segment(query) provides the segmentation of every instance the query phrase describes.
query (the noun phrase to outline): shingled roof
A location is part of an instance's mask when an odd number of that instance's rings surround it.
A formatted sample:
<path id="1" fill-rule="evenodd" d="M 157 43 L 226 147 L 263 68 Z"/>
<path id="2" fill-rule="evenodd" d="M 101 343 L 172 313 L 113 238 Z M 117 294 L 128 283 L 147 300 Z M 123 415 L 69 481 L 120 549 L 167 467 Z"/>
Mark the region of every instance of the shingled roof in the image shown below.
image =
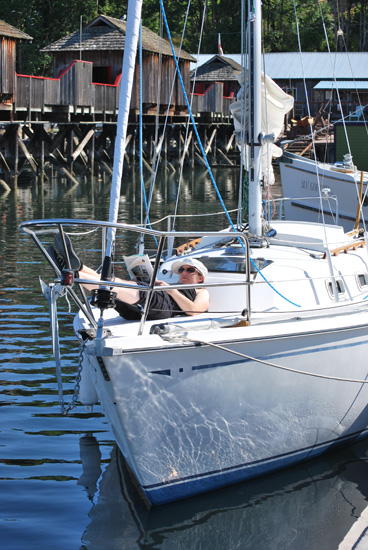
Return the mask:
<path id="1" fill-rule="evenodd" d="M 33 41 L 32 37 L 16 28 L 10 25 L 2 20 L 0 20 L 0 36 L 4 36 L 14 38 L 18 40 L 22 40 Z"/>
<path id="2" fill-rule="evenodd" d="M 106 16 L 100 15 L 82 29 L 82 40 L 80 40 L 80 32 L 79 30 L 70 35 L 65 37 L 40 50 L 45 53 L 52 53 L 60 51 L 79 51 L 124 50 L 125 45 L 126 21 Z M 142 49 L 147 52 L 161 53 L 164 55 L 172 56 L 170 43 L 166 40 L 161 38 L 155 33 L 147 28 L 142 26 Z M 181 49 L 180 58 L 190 61 L 196 61 L 193 57 Z M 176 56 L 180 52 L 175 48 Z"/>
<path id="3" fill-rule="evenodd" d="M 238 81 L 237 72 L 241 71 L 241 66 L 237 62 L 230 58 L 218 55 L 215 56 L 199 67 L 198 67 L 196 75 L 196 81 Z M 191 77 L 194 77 L 194 69 L 191 73 Z"/>

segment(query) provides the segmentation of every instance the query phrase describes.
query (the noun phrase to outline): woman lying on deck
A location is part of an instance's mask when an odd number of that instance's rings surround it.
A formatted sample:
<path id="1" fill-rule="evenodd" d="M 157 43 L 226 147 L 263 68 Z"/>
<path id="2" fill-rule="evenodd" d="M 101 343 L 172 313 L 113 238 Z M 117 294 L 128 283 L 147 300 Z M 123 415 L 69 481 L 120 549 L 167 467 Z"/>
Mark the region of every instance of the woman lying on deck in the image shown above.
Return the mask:
<path id="1" fill-rule="evenodd" d="M 209 294 L 206 288 L 192 288 L 180 290 L 176 289 L 152 292 L 147 319 L 152 320 L 162 319 L 184 314 L 191 316 L 205 312 L 209 306 Z M 131 288 L 111 286 L 110 290 L 116 293 L 116 299 L 115 308 L 119 315 L 128 320 L 139 320 L 143 312 L 146 298 L 148 293 L 140 289 L 136 282 L 115 278 L 115 282 L 124 283 L 131 286 Z M 184 258 L 174 262 L 171 267 L 173 272 L 179 275 L 178 285 L 202 284 L 208 272 L 206 267 L 198 260 L 190 258 Z M 79 279 L 96 280 L 100 279 L 100 274 L 82 263 L 74 251 L 68 234 L 64 234 L 65 242 L 67 247 L 71 269 L 79 272 Z M 68 265 L 61 235 L 57 234 L 55 238 L 55 246 L 48 247 L 48 253 L 60 271 Z M 81 283 L 84 288 L 91 290 L 99 288 L 96 284 Z M 156 280 L 155 286 L 169 286 L 167 282 Z"/>

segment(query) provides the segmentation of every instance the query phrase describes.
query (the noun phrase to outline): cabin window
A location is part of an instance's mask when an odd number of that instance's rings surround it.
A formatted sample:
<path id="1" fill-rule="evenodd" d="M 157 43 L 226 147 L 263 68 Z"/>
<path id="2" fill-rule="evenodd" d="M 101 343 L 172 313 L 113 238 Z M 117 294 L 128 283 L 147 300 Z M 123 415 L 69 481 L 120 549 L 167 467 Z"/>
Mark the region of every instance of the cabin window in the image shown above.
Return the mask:
<path id="1" fill-rule="evenodd" d="M 337 292 L 340 297 L 345 294 L 345 287 L 344 283 L 342 279 L 336 279 L 335 283 Z M 328 280 L 327 285 L 327 289 L 329 294 L 332 299 L 334 299 L 333 282 Z"/>
<path id="2" fill-rule="evenodd" d="M 95 66 L 94 64 L 93 69 L 92 80 L 94 83 L 105 84 L 112 84 L 112 66 Z"/>
<path id="3" fill-rule="evenodd" d="M 226 254 L 216 257 L 202 257 L 198 259 L 206 265 L 208 271 L 222 273 L 224 272 L 229 273 L 246 273 L 246 264 L 243 252 L 242 254 L 238 256 L 231 254 Z M 250 269 L 252 274 L 257 273 L 273 262 L 262 258 L 252 258 Z"/>
<path id="4" fill-rule="evenodd" d="M 368 286 L 368 273 L 362 273 L 357 275 L 358 287 L 360 287 L 360 289 L 362 289 Z"/>

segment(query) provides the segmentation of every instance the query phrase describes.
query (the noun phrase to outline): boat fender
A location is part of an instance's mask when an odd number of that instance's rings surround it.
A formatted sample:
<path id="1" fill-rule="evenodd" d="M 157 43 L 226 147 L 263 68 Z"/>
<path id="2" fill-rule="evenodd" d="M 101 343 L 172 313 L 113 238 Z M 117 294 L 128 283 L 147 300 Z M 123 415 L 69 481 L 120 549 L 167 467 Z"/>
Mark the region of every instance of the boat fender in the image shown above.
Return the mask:
<path id="1" fill-rule="evenodd" d="M 89 407 L 99 402 L 98 395 L 93 382 L 88 366 L 84 364 L 82 368 L 81 375 L 79 394 L 79 401 L 85 406 Z"/>

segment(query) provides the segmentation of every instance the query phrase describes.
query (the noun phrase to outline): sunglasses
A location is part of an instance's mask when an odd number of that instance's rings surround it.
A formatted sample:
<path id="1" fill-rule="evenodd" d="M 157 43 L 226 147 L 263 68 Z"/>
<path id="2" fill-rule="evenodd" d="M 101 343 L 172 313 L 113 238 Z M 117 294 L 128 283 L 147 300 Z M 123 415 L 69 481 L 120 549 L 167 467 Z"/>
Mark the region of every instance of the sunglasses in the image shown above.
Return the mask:
<path id="1" fill-rule="evenodd" d="M 191 274 L 196 272 L 197 271 L 196 268 L 192 267 L 181 267 L 178 269 L 178 273 L 180 274 L 186 271 L 187 272 Z"/>

